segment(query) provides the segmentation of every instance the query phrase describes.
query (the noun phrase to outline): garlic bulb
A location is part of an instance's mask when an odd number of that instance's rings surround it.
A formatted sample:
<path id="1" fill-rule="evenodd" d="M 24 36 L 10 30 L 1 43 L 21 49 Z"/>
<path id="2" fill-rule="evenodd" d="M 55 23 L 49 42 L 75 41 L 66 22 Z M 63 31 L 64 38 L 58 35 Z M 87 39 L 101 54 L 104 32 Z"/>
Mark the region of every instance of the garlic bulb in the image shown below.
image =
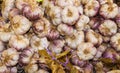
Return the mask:
<path id="1" fill-rule="evenodd" d="M 74 49 L 75 49 L 79 46 L 78 45 L 84 42 L 84 35 L 83 31 L 77 31 L 73 34 L 74 35 L 70 37 L 68 36 L 65 40 L 68 46 Z"/>
<path id="2" fill-rule="evenodd" d="M 16 34 L 23 34 L 27 32 L 30 28 L 32 24 L 27 18 L 21 15 L 16 15 L 16 17 L 15 15 L 11 21 L 12 25 L 11 26 L 15 33 Z"/>
<path id="3" fill-rule="evenodd" d="M 19 55 L 19 54 L 15 48 L 9 48 L 5 50 L 4 50 L 1 55 L 1 59 L 6 66 L 13 66 L 17 64 L 18 63 Z"/>
<path id="4" fill-rule="evenodd" d="M 89 43 L 82 43 L 78 46 L 77 50 L 77 54 L 80 59 L 83 60 L 89 60 L 93 58 L 94 58 L 95 55 L 97 51 L 96 48 L 92 45 L 94 44 L 87 42 Z"/>
<path id="5" fill-rule="evenodd" d="M 42 38 L 38 38 L 37 36 L 33 36 L 30 41 L 30 44 L 32 48 L 36 51 L 46 49 L 48 47 L 49 43 L 49 42 L 46 37 Z"/>
<path id="6" fill-rule="evenodd" d="M 29 46 L 29 40 L 25 37 L 22 35 L 15 35 L 11 36 L 11 37 L 9 41 L 9 46 L 14 48 L 18 50 L 19 51 L 23 50 L 24 49 Z"/>
<path id="7" fill-rule="evenodd" d="M 74 6 L 66 6 L 63 10 L 61 14 L 62 14 L 62 21 L 67 24 L 70 25 L 74 25 L 74 23 L 78 20 L 79 16 L 79 13 L 76 7 Z"/>

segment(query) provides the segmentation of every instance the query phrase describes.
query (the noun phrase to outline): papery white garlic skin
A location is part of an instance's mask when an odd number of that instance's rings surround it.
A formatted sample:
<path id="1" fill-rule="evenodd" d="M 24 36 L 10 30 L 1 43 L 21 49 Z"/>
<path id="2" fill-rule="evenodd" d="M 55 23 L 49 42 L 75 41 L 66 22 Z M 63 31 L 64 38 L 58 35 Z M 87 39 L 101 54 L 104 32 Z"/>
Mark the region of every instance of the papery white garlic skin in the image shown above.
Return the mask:
<path id="1" fill-rule="evenodd" d="M 112 46 L 118 51 L 120 51 L 120 33 L 117 33 L 111 37 L 110 41 Z"/>
<path id="2" fill-rule="evenodd" d="M 42 50 L 47 48 L 49 44 L 49 42 L 46 37 L 42 38 L 38 38 L 37 36 L 33 36 L 30 41 L 31 46 L 35 51 Z"/>
<path id="3" fill-rule="evenodd" d="M 79 46 L 78 45 L 84 42 L 84 32 L 82 31 L 77 31 L 73 34 L 74 35 L 70 37 L 68 36 L 65 40 L 68 46 L 74 49 L 75 49 Z"/>
<path id="4" fill-rule="evenodd" d="M 82 43 L 78 46 L 77 50 L 77 54 L 80 59 L 83 60 L 89 60 L 95 57 L 93 56 L 96 54 L 97 50 L 93 45 L 94 44 L 87 42 L 89 43 Z"/>
<path id="5" fill-rule="evenodd" d="M 61 17 L 61 13 L 62 9 L 60 8 L 61 7 L 53 6 L 51 10 L 50 8 L 49 15 L 51 17 L 52 23 L 55 25 L 57 25 L 61 24 L 62 20 Z"/>
<path id="6" fill-rule="evenodd" d="M 4 50 L 1 55 L 1 59 L 5 64 L 7 66 L 13 66 L 17 64 L 18 62 L 19 57 L 19 53 L 17 52 L 15 48 L 9 48 L 5 50 Z"/>
<path id="7" fill-rule="evenodd" d="M 4 73 L 8 70 L 7 69 L 6 65 L 0 65 L 0 73 Z"/>
<path id="8" fill-rule="evenodd" d="M 1 27 L 0 30 L 0 40 L 3 42 L 8 42 L 10 38 L 13 34 L 13 32 L 10 27 L 10 23 L 6 23 L 6 24 L 0 26 Z"/>
<path id="9" fill-rule="evenodd" d="M 78 9 L 74 6 L 66 6 L 63 10 L 61 14 L 62 14 L 62 21 L 67 24 L 70 25 L 74 25 L 74 23 L 78 20 L 79 16 L 79 14 Z"/>
<path id="10" fill-rule="evenodd" d="M 85 10 L 84 8 L 85 15 L 90 16 L 88 17 L 92 17 L 96 15 L 98 11 L 100 6 L 98 1 L 96 0 L 90 0 L 85 6 Z"/>
<path id="11" fill-rule="evenodd" d="M 15 0 L 3 0 L 1 13 L 2 13 L 3 18 L 6 19 L 8 18 L 8 14 L 10 10 L 14 7 Z"/>
<path id="12" fill-rule="evenodd" d="M 117 26 L 115 22 L 111 20 L 104 20 L 99 27 L 99 30 L 101 34 L 105 36 L 109 36 L 114 35 L 117 31 Z"/>
<path id="13" fill-rule="evenodd" d="M 89 42 L 93 43 L 95 45 L 100 45 L 101 44 L 103 40 L 101 35 L 100 34 L 95 32 L 92 30 L 88 30 L 86 34 L 86 40 Z M 91 37 L 92 37 L 92 38 L 91 39 Z"/>
<path id="14" fill-rule="evenodd" d="M 74 5 L 73 4 L 72 0 L 56 0 L 55 4 L 63 8 L 70 5 Z"/>
<path id="15" fill-rule="evenodd" d="M 75 26 L 77 30 L 83 30 L 86 26 L 87 24 L 90 20 L 88 16 L 84 15 L 80 15 L 79 19 L 75 25 Z"/>
<path id="16" fill-rule="evenodd" d="M 111 4 L 103 4 L 101 7 L 99 12 L 100 14 L 101 15 L 105 18 L 115 18 L 117 16 L 118 12 L 118 8 L 117 4 L 113 3 Z"/>
<path id="17" fill-rule="evenodd" d="M 21 15 L 16 15 L 16 17 L 15 15 L 11 21 L 12 25 L 11 26 L 15 33 L 16 34 L 23 34 L 27 32 L 30 28 L 32 24 L 27 18 Z"/>
<path id="18" fill-rule="evenodd" d="M 28 39 L 22 35 L 15 35 L 11 36 L 11 37 L 9 41 L 9 46 L 14 48 L 18 50 L 19 51 L 24 49 L 29 46 L 29 39 Z"/>
<path id="19" fill-rule="evenodd" d="M 83 5 L 81 5 L 77 7 L 79 14 L 81 14 L 82 16 L 83 12 Z"/>
<path id="20" fill-rule="evenodd" d="M 59 25 L 58 25 L 57 29 L 60 33 L 61 35 L 65 35 L 69 36 L 73 35 L 74 31 L 75 31 L 72 26 L 70 26 L 65 24 L 61 24 Z"/>

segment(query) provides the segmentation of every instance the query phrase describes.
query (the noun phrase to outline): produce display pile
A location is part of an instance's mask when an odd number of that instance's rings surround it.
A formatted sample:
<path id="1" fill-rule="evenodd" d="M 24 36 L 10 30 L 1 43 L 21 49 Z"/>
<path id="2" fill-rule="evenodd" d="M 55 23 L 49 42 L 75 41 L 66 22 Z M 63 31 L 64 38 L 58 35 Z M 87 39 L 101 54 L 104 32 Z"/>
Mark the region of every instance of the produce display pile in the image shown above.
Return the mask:
<path id="1" fill-rule="evenodd" d="M 1 8 L 0 21 L 0 73 L 120 73 L 120 8 L 118 4 L 120 4 L 120 2 L 117 4 L 115 0 L 2 0 Z"/>

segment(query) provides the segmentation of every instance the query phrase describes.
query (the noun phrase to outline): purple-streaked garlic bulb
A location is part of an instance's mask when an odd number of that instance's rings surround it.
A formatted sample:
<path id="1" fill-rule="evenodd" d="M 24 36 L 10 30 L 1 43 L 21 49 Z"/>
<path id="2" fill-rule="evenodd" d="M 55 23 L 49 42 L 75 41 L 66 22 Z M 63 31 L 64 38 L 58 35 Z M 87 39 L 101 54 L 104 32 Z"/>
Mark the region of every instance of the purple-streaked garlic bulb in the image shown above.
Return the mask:
<path id="1" fill-rule="evenodd" d="M 49 72 L 43 69 L 39 69 L 36 73 L 49 73 Z"/>
<path id="2" fill-rule="evenodd" d="M 43 16 L 44 12 L 43 14 L 43 9 L 40 7 L 36 7 L 33 9 L 31 9 L 31 6 L 27 5 L 23 7 L 22 12 L 24 16 L 25 16 L 30 20 L 36 20 Z"/>
<path id="3" fill-rule="evenodd" d="M 33 24 L 33 28 L 32 26 L 34 32 L 40 37 L 45 37 L 48 33 L 50 30 L 50 25 L 51 25 L 49 21 L 45 18 L 41 18 L 41 19 L 37 21 Z"/>
<path id="4" fill-rule="evenodd" d="M 115 18 L 117 16 L 118 12 L 118 8 L 117 4 L 113 3 L 108 3 L 110 4 L 105 4 L 101 5 L 101 7 L 99 13 L 99 14 L 105 18 Z"/>
<path id="5" fill-rule="evenodd" d="M 61 13 L 62 9 L 61 8 L 57 6 L 54 6 L 50 9 L 49 14 L 49 15 L 53 24 L 56 25 L 58 25 L 62 23 Z"/>
<path id="6" fill-rule="evenodd" d="M 94 58 L 95 54 L 96 54 L 97 50 L 93 45 L 92 43 L 86 42 L 87 43 L 82 43 L 78 46 L 77 50 L 77 54 L 79 58 L 79 59 L 84 60 L 89 60 L 93 58 Z"/>
<path id="7" fill-rule="evenodd" d="M 27 3 L 22 0 L 16 0 L 15 4 L 17 9 L 19 9 L 21 11 L 22 10 L 24 6 L 28 5 L 28 3 Z"/>
<path id="8" fill-rule="evenodd" d="M 94 58 L 94 60 L 98 60 L 100 58 L 107 48 L 107 44 L 103 44 L 105 43 L 101 44 L 97 49 L 97 52 Z"/>
<path id="9" fill-rule="evenodd" d="M 9 13 L 9 12 L 13 7 L 14 9 L 14 6 L 15 0 L 4 0 L 2 4 L 2 8 L 1 12 L 4 19 L 7 20 Z"/>
<path id="10" fill-rule="evenodd" d="M 78 31 L 74 32 L 73 36 L 69 37 L 71 36 L 66 37 L 65 42 L 66 40 L 67 45 L 72 48 L 75 49 L 79 46 L 78 45 L 84 42 L 84 32 L 82 31 Z"/>
<path id="11" fill-rule="evenodd" d="M 73 27 L 65 24 L 62 24 L 58 25 L 57 29 L 60 33 L 62 35 L 72 36 L 74 32 L 75 31 Z"/>
<path id="12" fill-rule="evenodd" d="M 74 25 L 76 21 L 77 21 L 79 17 L 79 13 L 77 8 L 74 6 L 67 6 L 62 10 L 61 15 L 62 13 L 62 21 L 66 24 L 70 25 Z"/>
<path id="13" fill-rule="evenodd" d="M 114 35 L 117 31 L 117 26 L 115 22 L 111 20 L 104 20 L 99 27 L 99 30 L 102 35 L 106 36 L 110 36 Z"/>
<path id="14" fill-rule="evenodd" d="M 92 29 L 98 29 L 98 28 L 100 24 L 103 19 L 100 17 L 95 17 L 91 18 L 89 23 L 88 23 Z"/>
<path id="15" fill-rule="evenodd" d="M 7 24 L 3 24 L 5 25 L 0 29 L 0 40 L 3 42 L 8 42 L 10 38 L 13 34 L 13 32 L 10 28 L 10 24 L 8 22 Z"/>
<path id="16" fill-rule="evenodd" d="M 16 8 L 12 8 L 14 9 L 11 9 L 8 16 L 10 20 L 15 16 L 20 14 L 20 11 Z"/>
<path id="17" fill-rule="evenodd" d="M 0 42 L 0 52 L 1 52 L 5 49 L 5 45 L 1 40 Z"/>
<path id="18" fill-rule="evenodd" d="M 103 58 L 107 58 L 112 60 L 114 62 L 119 59 L 119 55 L 115 50 L 111 48 L 107 48 L 107 49 L 103 54 Z"/>
<path id="19" fill-rule="evenodd" d="M 14 48 L 19 51 L 23 50 L 24 49 L 29 46 L 29 39 L 25 37 L 22 35 L 15 35 L 11 36 L 11 37 L 9 41 L 9 46 Z"/>
<path id="20" fill-rule="evenodd" d="M 3 17 L 0 17 L 0 28 L 1 28 L 5 25 L 5 21 Z"/>
<path id="21" fill-rule="evenodd" d="M 80 15 L 79 19 L 76 23 L 75 26 L 77 30 L 84 30 L 84 29 L 89 21 L 90 21 L 89 17 L 85 15 Z"/>
<path id="22" fill-rule="evenodd" d="M 73 53 L 72 51 L 71 63 L 72 63 L 77 66 L 81 67 L 85 66 L 86 62 L 87 61 L 80 60 L 76 53 L 76 51 L 74 51 Z"/>
<path id="23" fill-rule="evenodd" d="M 65 46 L 65 41 L 61 39 L 57 39 L 59 40 L 54 40 L 50 43 L 49 48 L 51 51 L 57 54 L 60 54 L 63 50 L 64 44 Z"/>
<path id="24" fill-rule="evenodd" d="M 9 48 L 5 50 L 4 50 L 1 55 L 1 59 L 3 63 L 7 66 L 13 66 L 17 64 L 17 62 L 18 64 L 19 54 L 15 48 Z"/>
<path id="25" fill-rule="evenodd" d="M 15 67 L 8 67 L 7 69 L 7 73 L 17 73 L 17 68 Z"/>
<path id="26" fill-rule="evenodd" d="M 91 64 L 87 64 L 84 69 L 84 73 L 93 73 L 93 65 Z"/>
<path id="27" fill-rule="evenodd" d="M 29 63 L 31 58 L 34 53 L 33 49 L 31 47 L 27 47 L 29 48 L 24 49 L 20 55 L 19 61 L 21 62 L 19 63 L 25 64 L 25 65 Z"/>
<path id="28" fill-rule="evenodd" d="M 36 37 L 38 36 L 33 36 L 30 41 L 30 43 L 31 47 L 35 50 L 34 51 L 42 50 L 47 48 L 49 44 L 49 42 L 46 37 L 40 38 Z"/>
<path id="29" fill-rule="evenodd" d="M 42 15 L 43 17 L 44 12 L 43 14 L 43 9 L 40 7 L 38 5 L 35 0 L 29 0 L 31 1 L 26 0 L 22 1 L 24 0 L 19 0 L 21 1 L 17 0 L 16 3 L 16 7 L 21 11 L 24 16 L 25 16 L 30 20 L 36 20 L 40 18 Z"/>
<path id="30" fill-rule="evenodd" d="M 110 42 L 113 47 L 118 51 L 120 51 L 120 33 L 117 33 L 111 37 Z"/>
<path id="31" fill-rule="evenodd" d="M 47 38 L 50 40 L 54 40 L 59 38 L 60 34 L 57 29 L 53 28 L 51 28 L 51 29 L 47 35 Z"/>
<path id="32" fill-rule="evenodd" d="M 93 43 L 95 45 L 100 45 L 101 44 L 103 40 L 101 35 L 99 33 L 95 32 L 92 30 L 88 30 L 86 33 L 86 41 Z M 91 37 L 92 37 L 92 38 L 91 39 Z"/>
<path id="33" fill-rule="evenodd" d="M 11 21 L 12 25 L 11 26 L 15 33 L 16 34 L 25 34 L 30 28 L 32 24 L 27 18 L 21 15 L 17 15 L 13 17 Z"/>
<path id="34" fill-rule="evenodd" d="M 84 10 L 85 14 L 86 15 L 90 17 L 91 17 L 95 16 L 98 12 L 100 5 L 98 1 L 96 0 L 90 0 L 85 6 Z"/>

